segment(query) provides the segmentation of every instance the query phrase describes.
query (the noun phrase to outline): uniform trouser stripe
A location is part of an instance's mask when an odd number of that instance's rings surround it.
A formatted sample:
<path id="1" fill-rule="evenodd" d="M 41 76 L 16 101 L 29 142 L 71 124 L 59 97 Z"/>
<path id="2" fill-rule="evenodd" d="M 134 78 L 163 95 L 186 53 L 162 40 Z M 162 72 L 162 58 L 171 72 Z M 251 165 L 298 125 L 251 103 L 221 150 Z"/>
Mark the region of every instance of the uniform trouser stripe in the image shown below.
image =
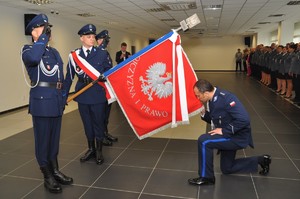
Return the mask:
<path id="1" fill-rule="evenodd" d="M 219 139 L 211 140 L 207 140 L 202 143 L 202 167 L 201 176 L 204 177 L 206 176 L 206 172 L 205 174 L 206 168 L 206 144 L 213 142 L 214 143 L 219 142 L 223 142 L 231 140 L 227 138 L 221 138 Z"/>

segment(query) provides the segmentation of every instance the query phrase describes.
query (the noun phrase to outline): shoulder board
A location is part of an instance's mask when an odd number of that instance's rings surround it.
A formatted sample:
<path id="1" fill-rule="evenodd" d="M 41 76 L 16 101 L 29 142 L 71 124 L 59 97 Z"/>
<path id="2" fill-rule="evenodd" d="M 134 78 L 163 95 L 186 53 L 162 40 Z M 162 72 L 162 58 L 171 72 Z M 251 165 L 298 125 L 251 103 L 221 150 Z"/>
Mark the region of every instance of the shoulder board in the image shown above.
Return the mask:
<path id="1" fill-rule="evenodd" d="M 220 92 L 220 96 L 221 95 L 225 96 L 226 94 L 224 92 Z"/>

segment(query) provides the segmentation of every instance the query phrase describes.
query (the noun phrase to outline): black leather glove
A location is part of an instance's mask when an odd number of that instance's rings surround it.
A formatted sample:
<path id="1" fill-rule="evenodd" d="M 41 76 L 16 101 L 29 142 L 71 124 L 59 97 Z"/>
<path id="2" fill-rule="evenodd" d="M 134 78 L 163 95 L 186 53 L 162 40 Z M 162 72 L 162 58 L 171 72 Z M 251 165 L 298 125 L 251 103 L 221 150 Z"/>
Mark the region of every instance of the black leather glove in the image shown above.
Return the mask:
<path id="1" fill-rule="evenodd" d="M 50 39 L 51 33 L 51 25 L 49 23 L 45 23 L 44 26 L 44 28 L 42 34 L 46 34 Z"/>

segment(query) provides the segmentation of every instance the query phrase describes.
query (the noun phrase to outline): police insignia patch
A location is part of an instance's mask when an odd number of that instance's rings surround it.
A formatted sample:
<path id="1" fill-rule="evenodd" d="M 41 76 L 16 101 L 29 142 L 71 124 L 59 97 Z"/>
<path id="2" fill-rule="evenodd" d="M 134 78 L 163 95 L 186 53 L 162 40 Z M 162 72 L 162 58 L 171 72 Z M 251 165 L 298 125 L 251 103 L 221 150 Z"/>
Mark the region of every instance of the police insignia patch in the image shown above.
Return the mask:
<path id="1" fill-rule="evenodd" d="M 235 106 L 236 102 L 235 104 L 235 101 L 232 101 L 230 104 L 231 107 Z"/>

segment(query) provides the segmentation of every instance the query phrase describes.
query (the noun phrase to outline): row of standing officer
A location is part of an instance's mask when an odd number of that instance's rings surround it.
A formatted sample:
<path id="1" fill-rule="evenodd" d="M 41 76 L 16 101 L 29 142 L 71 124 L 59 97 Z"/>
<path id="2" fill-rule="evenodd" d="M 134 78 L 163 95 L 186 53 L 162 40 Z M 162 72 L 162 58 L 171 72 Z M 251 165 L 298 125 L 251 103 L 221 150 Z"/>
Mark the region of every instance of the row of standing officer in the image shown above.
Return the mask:
<path id="1" fill-rule="evenodd" d="M 271 81 L 269 86 L 282 94 L 286 94 L 286 98 L 290 98 L 292 90 L 296 91 L 295 92 L 295 97 L 291 100 L 299 106 L 300 100 L 300 84 L 299 80 L 300 76 L 300 46 L 292 43 L 286 46 L 279 45 L 277 48 L 274 43 L 269 47 L 263 47 L 262 45 L 258 45 L 255 52 L 250 56 L 250 64 L 254 72 L 253 76 L 260 80 L 262 72 L 270 75 Z M 281 84 L 280 84 L 281 80 L 286 80 L 288 85 L 285 91 Z"/>
<path id="2" fill-rule="evenodd" d="M 47 15 L 39 14 L 27 25 L 26 32 L 31 33 L 33 41 L 32 45 L 24 45 L 21 56 L 31 82 L 30 85 L 29 112 L 32 116 L 35 142 L 35 153 L 37 161 L 44 176 L 44 185 L 46 189 L 53 193 L 58 193 L 62 192 L 61 184 L 68 185 L 73 184 L 73 179 L 65 175 L 59 171 L 57 158 L 59 151 L 59 143 L 61 128 L 62 117 L 65 107 L 68 95 L 74 76 L 77 75 L 78 79 L 75 88 L 75 93 L 92 81 L 92 80 L 78 64 L 72 60 L 71 53 L 68 61 L 66 78 L 64 78 L 63 67 L 63 62 L 58 51 L 47 44 L 51 38 L 51 29 L 52 25 L 49 24 Z M 111 145 L 111 141 L 116 141 L 118 139 L 108 134 L 107 129 L 109 110 L 104 88 L 98 84 L 95 84 L 90 88 L 74 99 L 78 102 L 78 108 L 84 127 L 89 149 L 79 161 L 83 162 L 92 158 L 95 159 L 97 164 L 101 164 L 105 161 L 102 152 L 102 145 Z M 91 24 L 87 24 L 77 31 L 83 46 L 75 50 L 81 58 L 88 62 L 93 68 L 102 73 L 108 70 L 113 66 L 109 55 L 104 46 L 94 47 L 96 32 L 96 27 Z M 108 32 L 105 31 L 98 34 L 99 39 L 103 34 L 107 36 L 105 41 L 107 46 L 109 39 Z M 100 77 L 99 81 L 104 81 L 106 80 Z"/>

